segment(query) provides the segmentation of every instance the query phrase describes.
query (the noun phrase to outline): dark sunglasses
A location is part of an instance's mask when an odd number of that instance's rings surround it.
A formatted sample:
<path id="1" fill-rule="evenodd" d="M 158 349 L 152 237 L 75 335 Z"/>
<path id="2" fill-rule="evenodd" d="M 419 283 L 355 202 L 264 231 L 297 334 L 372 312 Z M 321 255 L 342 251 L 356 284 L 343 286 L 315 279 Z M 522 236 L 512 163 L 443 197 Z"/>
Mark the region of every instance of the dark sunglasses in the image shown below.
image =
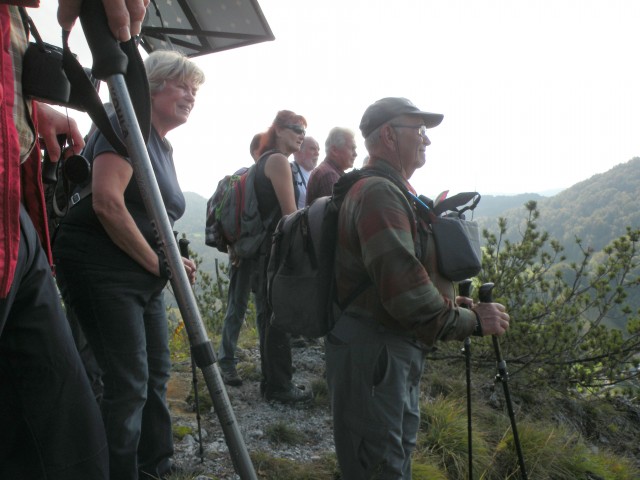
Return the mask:
<path id="1" fill-rule="evenodd" d="M 294 131 L 296 134 L 301 135 L 299 134 L 306 135 L 306 131 L 302 126 L 298 125 L 283 125 L 283 128 L 286 128 Z"/>

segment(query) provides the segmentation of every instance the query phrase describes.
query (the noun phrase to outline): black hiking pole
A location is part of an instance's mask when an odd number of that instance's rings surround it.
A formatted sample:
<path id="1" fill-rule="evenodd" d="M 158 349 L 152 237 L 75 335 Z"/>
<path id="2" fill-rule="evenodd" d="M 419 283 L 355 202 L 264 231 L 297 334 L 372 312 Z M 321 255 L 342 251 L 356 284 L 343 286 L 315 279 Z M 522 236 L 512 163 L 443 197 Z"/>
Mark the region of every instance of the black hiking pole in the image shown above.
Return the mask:
<path id="1" fill-rule="evenodd" d="M 199 463 L 204 463 L 203 448 L 201 421 L 199 403 L 198 381 L 197 376 L 195 360 L 193 351 L 190 347 L 190 352 L 192 376 L 192 383 L 194 391 L 194 398 L 198 433 L 199 447 L 199 451 L 201 462 Z M 188 245 L 190 244 L 189 240 L 183 237 L 178 240 L 179 251 L 184 258 L 190 258 Z"/>
<path id="2" fill-rule="evenodd" d="M 471 389 L 471 341 L 469 336 L 464 341 L 462 351 L 465 357 L 466 383 L 467 405 L 468 442 L 468 476 L 469 480 L 473 480 L 472 430 Z M 472 281 L 468 279 L 459 282 L 458 287 L 460 296 L 469 297 L 471 296 Z M 469 308 L 466 304 L 462 308 Z"/>
<path id="3" fill-rule="evenodd" d="M 509 416 L 511 424 L 522 479 L 527 480 L 527 475 L 522 451 L 517 429 L 508 383 L 509 378 L 506 361 L 503 358 L 499 342 L 496 335 L 492 335 L 492 339 L 497 361 L 497 368 L 498 372 L 495 378 L 502 383 Z M 479 301 L 485 303 L 492 303 L 492 291 L 494 287 L 494 283 L 484 283 L 479 290 Z"/>
<path id="4" fill-rule="evenodd" d="M 178 248 L 166 211 L 129 93 L 125 78 L 129 65 L 128 58 L 110 32 L 102 2 L 98 0 L 83 0 L 81 8 L 80 20 L 94 60 L 92 72 L 96 78 L 107 81 L 112 101 L 133 170 L 134 176 L 155 231 L 158 243 L 166 258 L 172 288 L 182 315 L 197 366 L 201 369 L 216 412 L 220 422 L 234 467 L 242 480 L 257 480 L 257 476 L 242 436 L 218 368 L 216 356 L 211 342 L 208 337 L 184 268 Z M 122 48 L 131 48 L 137 53 L 134 40 L 122 44 Z"/>

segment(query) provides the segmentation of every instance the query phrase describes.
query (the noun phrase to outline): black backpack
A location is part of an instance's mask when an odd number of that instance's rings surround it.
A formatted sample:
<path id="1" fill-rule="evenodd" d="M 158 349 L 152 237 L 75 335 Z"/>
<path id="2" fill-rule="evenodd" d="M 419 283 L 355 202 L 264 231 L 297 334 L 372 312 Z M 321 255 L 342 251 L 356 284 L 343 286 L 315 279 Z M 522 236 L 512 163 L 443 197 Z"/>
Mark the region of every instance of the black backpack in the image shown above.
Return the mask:
<path id="1" fill-rule="evenodd" d="M 271 254 L 267 271 L 268 285 L 268 298 L 273 311 L 272 324 L 289 333 L 310 338 L 315 338 L 325 335 L 332 329 L 338 314 L 371 285 L 370 280 L 358 287 L 343 304 L 337 305 L 335 291 L 334 263 L 337 240 L 338 214 L 345 196 L 353 184 L 362 178 L 372 176 L 383 176 L 396 183 L 403 192 L 407 189 L 391 177 L 373 169 L 364 169 L 352 171 L 342 176 L 334 186 L 332 196 L 319 197 L 310 205 L 282 218 L 273 234 Z"/>

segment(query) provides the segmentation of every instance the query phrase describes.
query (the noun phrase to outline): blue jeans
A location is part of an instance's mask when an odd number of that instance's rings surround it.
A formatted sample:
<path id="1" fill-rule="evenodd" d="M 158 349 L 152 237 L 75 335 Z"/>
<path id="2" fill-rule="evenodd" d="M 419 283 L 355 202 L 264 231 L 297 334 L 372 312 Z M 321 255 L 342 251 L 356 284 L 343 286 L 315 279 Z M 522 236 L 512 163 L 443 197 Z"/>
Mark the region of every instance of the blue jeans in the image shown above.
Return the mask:
<path id="1" fill-rule="evenodd" d="M 108 479 L 107 442 L 97 403 L 93 395 L 69 329 L 49 265 L 32 223 L 25 211 L 21 207 L 20 218 L 20 244 L 15 277 L 8 296 L 0 299 L 0 478 L 40 479 L 59 480 Z"/>
<path id="2" fill-rule="evenodd" d="M 173 446 L 170 415 L 166 401 L 167 384 L 170 373 L 170 360 L 168 344 L 168 328 L 162 290 L 167 282 L 143 270 L 123 270 L 106 266 L 74 262 L 63 259 L 57 262 L 59 283 L 67 305 L 74 311 L 103 372 L 104 391 L 101 408 L 109 446 L 110 476 L 114 480 L 136 480 L 140 471 L 159 477 L 170 468 Z"/>
<path id="3" fill-rule="evenodd" d="M 221 369 L 230 368 L 235 366 L 238 360 L 235 355 L 237 347 L 238 338 L 246 313 L 253 275 L 255 268 L 253 259 L 243 259 L 238 267 L 230 266 L 230 279 L 228 289 L 228 302 L 226 314 L 224 319 L 219 350 L 218 361 Z"/>

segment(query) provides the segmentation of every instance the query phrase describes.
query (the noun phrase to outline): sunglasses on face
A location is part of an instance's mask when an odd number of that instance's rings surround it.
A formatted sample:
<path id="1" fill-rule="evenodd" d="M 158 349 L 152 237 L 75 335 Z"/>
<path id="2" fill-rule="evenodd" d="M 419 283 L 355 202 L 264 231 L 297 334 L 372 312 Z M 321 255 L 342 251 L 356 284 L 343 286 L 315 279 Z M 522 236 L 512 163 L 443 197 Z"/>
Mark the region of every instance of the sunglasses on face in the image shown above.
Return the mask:
<path id="1" fill-rule="evenodd" d="M 306 135 L 306 131 L 302 126 L 298 125 L 283 125 L 283 128 L 289 129 L 295 132 L 296 134 L 300 135 Z"/>

